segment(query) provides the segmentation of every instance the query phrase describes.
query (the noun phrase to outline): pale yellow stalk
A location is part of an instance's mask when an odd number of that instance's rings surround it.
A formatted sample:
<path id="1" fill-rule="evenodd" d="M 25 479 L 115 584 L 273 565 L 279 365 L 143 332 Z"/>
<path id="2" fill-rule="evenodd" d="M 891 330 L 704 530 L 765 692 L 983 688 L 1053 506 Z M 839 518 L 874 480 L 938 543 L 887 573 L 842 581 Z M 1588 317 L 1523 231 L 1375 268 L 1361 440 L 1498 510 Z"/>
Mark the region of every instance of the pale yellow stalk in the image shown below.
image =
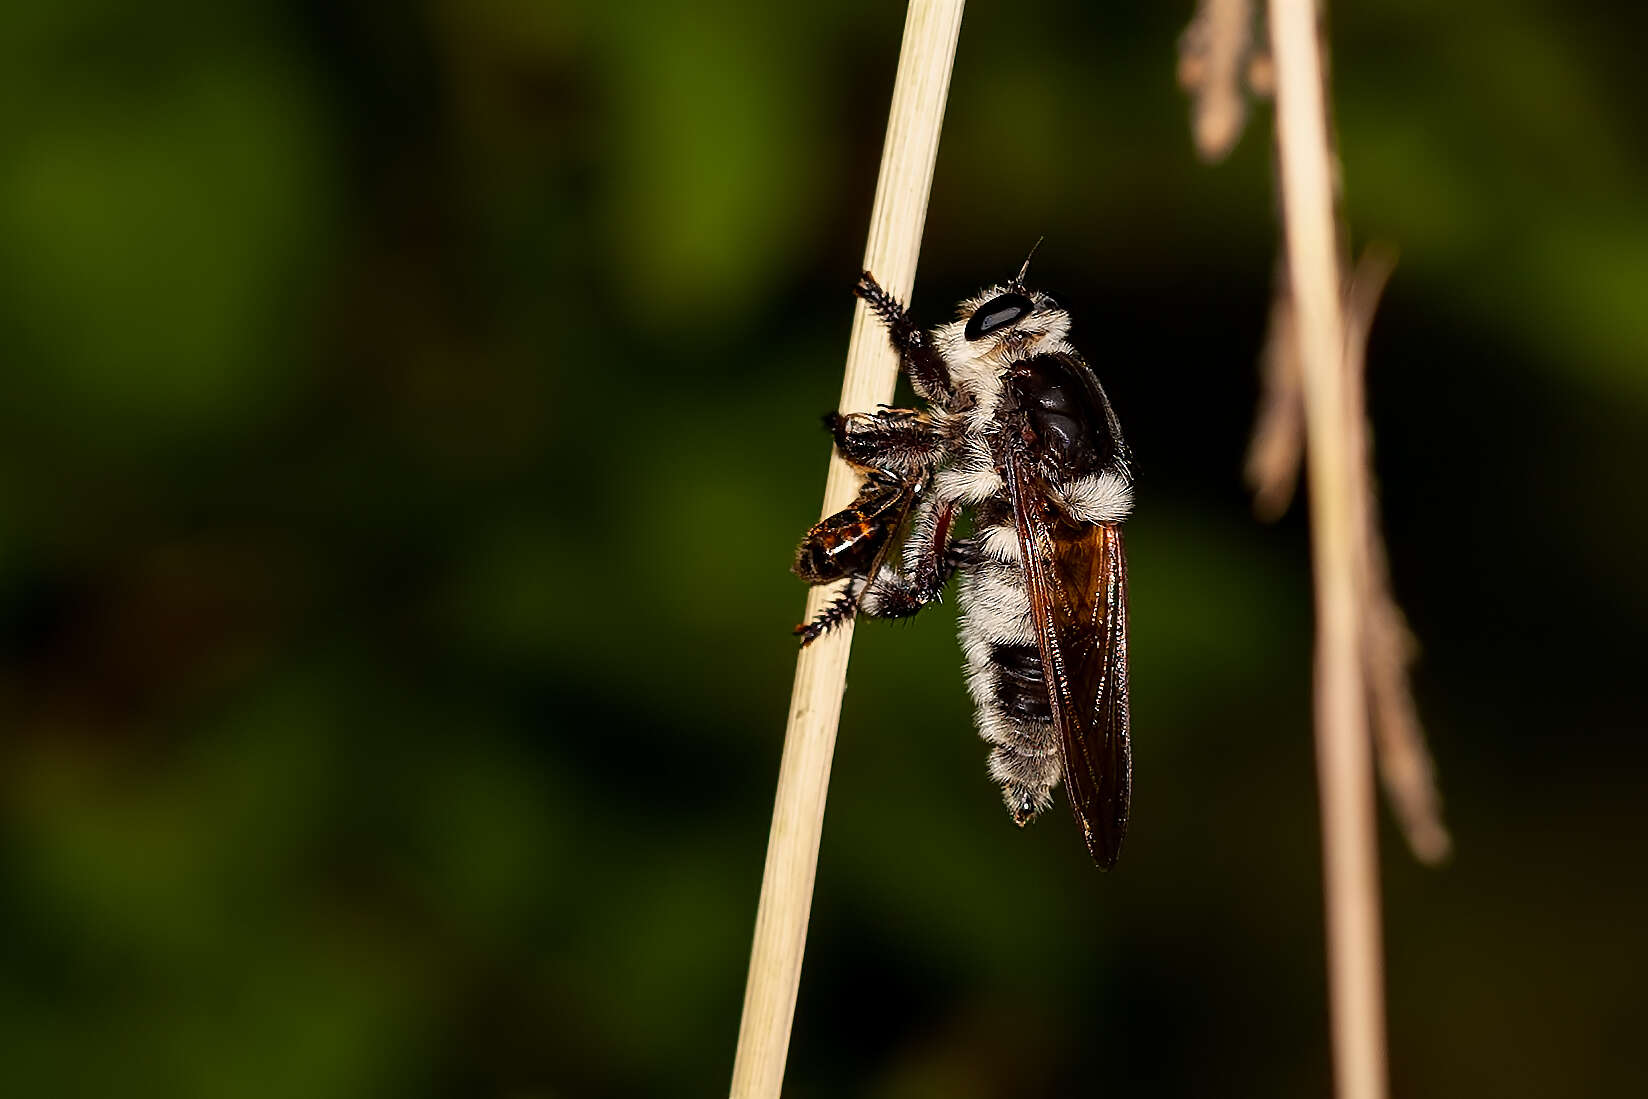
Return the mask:
<path id="1" fill-rule="evenodd" d="M 1323 837 L 1332 1037 L 1337 1093 L 1342 1099 L 1383 1099 L 1387 1092 L 1383 982 L 1372 750 L 1362 672 L 1358 537 L 1362 520 L 1355 467 L 1360 436 L 1348 390 L 1330 147 L 1315 0 L 1269 0 L 1284 222 L 1303 385 L 1317 621 L 1315 720 Z"/>
<path id="2" fill-rule="evenodd" d="M 853 631 L 850 621 L 801 651 L 797 663 L 767 853 L 730 1094 L 735 1099 L 777 1099 L 782 1084 L 803 959 L 828 784 Z M 950 77 L 963 11 L 963 0 L 912 0 L 909 6 L 863 264 L 893 296 L 907 302 L 912 291 Z M 844 412 L 869 410 L 894 398 L 898 364 L 884 331 L 861 301 L 855 309 L 839 409 Z M 828 515 L 852 502 L 859 478 L 838 456 L 831 457 L 821 514 Z M 804 621 L 813 619 L 838 592 L 823 587 L 811 589 Z"/>

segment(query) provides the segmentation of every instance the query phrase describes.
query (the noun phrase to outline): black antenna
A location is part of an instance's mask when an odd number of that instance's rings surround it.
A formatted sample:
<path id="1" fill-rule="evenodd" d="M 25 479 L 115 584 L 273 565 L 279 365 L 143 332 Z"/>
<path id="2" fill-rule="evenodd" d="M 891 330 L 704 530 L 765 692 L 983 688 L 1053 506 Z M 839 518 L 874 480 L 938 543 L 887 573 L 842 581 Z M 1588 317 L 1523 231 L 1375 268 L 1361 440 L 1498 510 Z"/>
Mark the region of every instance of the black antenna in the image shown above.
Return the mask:
<path id="1" fill-rule="evenodd" d="M 1013 281 L 1012 285 L 1022 290 L 1024 285 L 1023 281 L 1027 273 L 1030 263 L 1036 252 L 1045 238 L 1044 234 L 1039 238 L 1026 257 L 1017 275 Z"/>

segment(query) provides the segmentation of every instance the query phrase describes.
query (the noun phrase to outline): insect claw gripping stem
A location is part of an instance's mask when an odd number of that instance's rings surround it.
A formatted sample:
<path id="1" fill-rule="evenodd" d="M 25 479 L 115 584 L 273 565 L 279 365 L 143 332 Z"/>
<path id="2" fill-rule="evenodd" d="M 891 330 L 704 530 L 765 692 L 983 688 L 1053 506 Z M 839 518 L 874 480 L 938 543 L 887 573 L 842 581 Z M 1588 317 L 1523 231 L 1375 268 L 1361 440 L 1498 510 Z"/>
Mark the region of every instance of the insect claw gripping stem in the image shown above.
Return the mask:
<path id="1" fill-rule="evenodd" d="M 832 437 L 836 447 L 843 457 L 856 465 L 863 464 L 849 455 L 848 446 L 847 424 L 850 417 L 841 414 L 837 411 L 833 411 L 823 416 L 823 422 L 826 429 Z"/>

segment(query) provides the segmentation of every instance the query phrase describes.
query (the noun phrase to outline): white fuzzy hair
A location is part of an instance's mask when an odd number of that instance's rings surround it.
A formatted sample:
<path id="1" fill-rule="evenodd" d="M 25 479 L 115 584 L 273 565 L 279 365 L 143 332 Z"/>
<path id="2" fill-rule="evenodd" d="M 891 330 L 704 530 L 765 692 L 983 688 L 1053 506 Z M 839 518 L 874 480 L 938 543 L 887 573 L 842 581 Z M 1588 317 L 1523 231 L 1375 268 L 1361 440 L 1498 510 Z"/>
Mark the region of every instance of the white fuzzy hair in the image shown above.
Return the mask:
<path id="1" fill-rule="evenodd" d="M 1039 303 L 1043 295 L 1006 285 L 995 285 L 959 304 L 956 320 L 934 329 L 937 346 L 947 364 L 961 404 L 974 427 L 981 427 L 993 417 L 1004 390 L 1003 377 L 1009 364 L 1005 353 L 1012 350 L 1014 359 L 1022 358 L 1024 348 L 1033 347 L 1037 353 L 1075 353 L 1066 338 L 1070 330 L 1071 317 L 1065 309 L 1036 310 L 1013 325 L 973 341 L 966 340 L 965 331 L 968 318 L 993 299 L 1006 293 L 1021 293 Z"/>
<path id="2" fill-rule="evenodd" d="M 937 473 L 934 480 L 934 491 L 941 499 L 968 504 L 976 504 L 1004 493 L 1006 487 L 984 438 L 977 434 L 964 435 L 955 451 L 952 462 Z"/>
<path id="3" fill-rule="evenodd" d="M 1010 523 L 981 527 L 975 530 L 972 540 L 981 555 L 989 560 L 1016 565 L 1021 561 L 1021 551 L 1016 526 Z"/>
<path id="4" fill-rule="evenodd" d="M 991 562 L 982 562 L 963 575 L 959 594 L 962 612 L 961 628 L 964 635 L 964 647 L 975 639 L 981 644 L 1034 645 L 1036 640 L 1027 587 L 1022 571 L 1017 566 Z"/>
<path id="5" fill-rule="evenodd" d="M 1132 511 L 1132 483 L 1117 469 L 1104 469 L 1099 472 L 1064 483 L 1055 489 L 1066 514 L 1075 521 L 1092 524 L 1120 522 Z"/>

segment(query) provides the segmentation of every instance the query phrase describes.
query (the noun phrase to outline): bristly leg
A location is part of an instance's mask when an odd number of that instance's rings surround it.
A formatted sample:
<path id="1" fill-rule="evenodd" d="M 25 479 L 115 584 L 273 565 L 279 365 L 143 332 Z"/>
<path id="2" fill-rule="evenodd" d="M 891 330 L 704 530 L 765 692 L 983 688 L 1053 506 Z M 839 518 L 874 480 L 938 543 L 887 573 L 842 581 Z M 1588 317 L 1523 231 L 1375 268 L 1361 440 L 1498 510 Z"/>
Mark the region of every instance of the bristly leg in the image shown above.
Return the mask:
<path id="1" fill-rule="evenodd" d="M 870 617 L 885 618 L 903 618 L 913 616 L 927 606 L 940 600 L 943 587 L 955 568 L 951 566 L 933 575 L 932 581 L 924 581 L 885 571 L 867 594 L 864 610 Z"/>
<path id="2" fill-rule="evenodd" d="M 969 542 L 949 543 L 954 504 L 934 513 L 932 521 L 920 523 L 905 551 L 905 560 L 916 562 L 908 574 L 890 565 L 883 566 L 879 554 L 872 583 L 862 574 L 854 574 L 846 588 L 812 622 L 795 627 L 794 633 L 802 638 L 803 647 L 860 612 L 873 618 L 906 618 L 940 599 L 944 587 L 958 568 L 974 563 L 974 550 Z"/>
<path id="3" fill-rule="evenodd" d="M 838 451 L 845 460 L 862 468 L 885 472 L 911 479 L 920 479 L 939 461 L 945 441 L 928 416 L 914 410 L 883 407 L 877 411 L 868 413 L 832 414 L 825 419 Z"/>
<path id="4" fill-rule="evenodd" d="M 865 301 L 888 329 L 891 341 L 912 384 L 921 396 L 947 406 L 954 399 L 954 391 L 947 364 L 932 343 L 930 335 L 917 324 L 902 305 L 882 288 L 868 270 L 862 272 L 854 289 L 855 295 Z"/>
<path id="5" fill-rule="evenodd" d="M 903 557 L 906 571 L 883 570 L 864 598 L 865 612 L 873 617 L 892 618 L 910 617 L 941 598 L 943 589 L 957 569 L 970 562 L 971 547 L 964 543 L 951 544 L 950 537 L 956 505 L 952 503 L 939 508 L 927 508 L 919 515 Z"/>
<path id="6" fill-rule="evenodd" d="M 792 632 L 801 638 L 801 646 L 806 647 L 833 628 L 852 618 L 859 607 L 859 597 L 863 590 L 863 581 L 855 576 L 833 601 L 809 623 L 797 625 Z"/>

